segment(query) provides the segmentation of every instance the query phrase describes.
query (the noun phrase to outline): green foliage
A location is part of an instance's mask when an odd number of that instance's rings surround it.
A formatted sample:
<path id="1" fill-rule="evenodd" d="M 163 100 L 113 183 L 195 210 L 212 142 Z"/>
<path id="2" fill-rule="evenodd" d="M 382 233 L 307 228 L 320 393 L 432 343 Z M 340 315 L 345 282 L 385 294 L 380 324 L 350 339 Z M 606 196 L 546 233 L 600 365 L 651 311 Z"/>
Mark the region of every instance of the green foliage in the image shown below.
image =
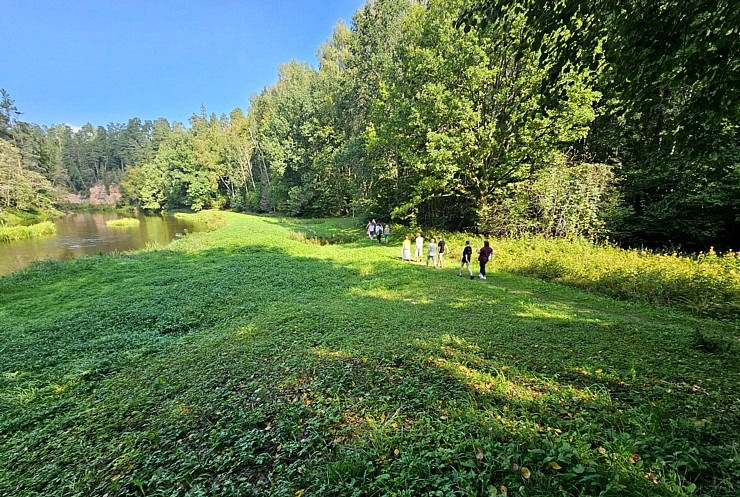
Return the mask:
<path id="1" fill-rule="evenodd" d="M 106 226 L 111 227 L 125 228 L 138 227 L 140 224 L 140 220 L 135 218 L 119 218 L 121 219 L 106 220 Z"/>
<path id="2" fill-rule="evenodd" d="M 692 251 L 740 247 L 740 151 L 737 132 L 740 125 L 739 11 L 730 0 L 657 1 L 497 0 L 375 0 L 360 7 L 349 26 L 340 21 L 317 53 L 317 66 L 295 60 L 278 68 L 278 81 L 251 98 L 249 109 L 220 116 L 202 110 L 189 119 L 190 128 L 161 119 L 95 126 L 89 123 L 76 131 L 65 125 L 48 128 L 20 121 L 14 102 L 3 89 L 0 105 L 0 139 L 8 145 L 0 153 L 0 202 L 23 209 L 48 211 L 60 186 L 85 194 L 92 185 L 120 182 L 125 202 L 148 210 L 230 208 L 237 211 L 281 212 L 293 215 L 380 217 L 400 223 L 516 236 L 523 233 L 559 237 L 606 236 L 629 246 L 674 247 Z"/>
<path id="3" fill-rule="evenodd" d="M 573 238 L 584 237 L 594 239 L 603 231 L 605 213 L 609 213 L 614 207 L 616 203 L 614 196 L 614 172 L 607 164 L 570 163 L 564 156 L 556 162 L 538 171 L 530 180 L 510 184 L 507 188 L 507 193 L 500 202 L 492 208 L 485 231 L 498 236 L 516 236 L 530 234 L 540 234 L 546 237 L 565 238 Z"/>
<path id="4" fill-rule="evenodd" d="M 53 186 L 44 176 L 34 171 L 24 170 L 19 150 L 11 143 L 0 139 L 0 208 L 10 208 L 22 211 L 53 211 L 52 202 L 56 192 Z"/>
<path id="5" fill-rule="evenodd" d="M 689 495 L 736 496 L 739 413 L 734 399 L 739 365 L 737 347 L 708 350 L 698 347 L 697 328 L 707 340 L 737 341 L 736 325 L 618 301 L 492 269 L 486 282 L 457 278 L 455 269 L 436 271 L 398 260 L 398 248 L 370 243 L 350 221 L 299 220 L 200 212 L 229 222 L 222 228 L 181 238 L 168 249 L 42 264 L 0 279 L 0 347 L 4 352 L 0 383 L 0 493 L 16 495 L 130 495 L 134 494 L 303 495 Z M 357 242 L 338 245 L 313 245 L 291 239 L 290 232 L 308 228 L 321 235 L 356 230 Z"/>
<path id="6" fill-rule="evenodd" d="M 56 232 L 56 226 L 50 221 L 46 221 L 28 226 L 12 226 L 10 227 L 0 226 L 0 242 L 4 242 L 46 236 L 53 236 Z"/>

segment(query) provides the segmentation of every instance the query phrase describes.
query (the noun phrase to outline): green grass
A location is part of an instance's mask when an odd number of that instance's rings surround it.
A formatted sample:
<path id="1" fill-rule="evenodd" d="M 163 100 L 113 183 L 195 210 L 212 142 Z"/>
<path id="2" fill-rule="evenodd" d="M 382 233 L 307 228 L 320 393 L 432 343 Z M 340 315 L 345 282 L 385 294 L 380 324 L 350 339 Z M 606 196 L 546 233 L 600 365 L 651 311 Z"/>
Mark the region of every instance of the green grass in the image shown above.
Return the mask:
<path id="1" fill-rule="evenodd" d="M 135 218 L 119 218 L 121 219 L 107 220 L 105 225 L 109 227 L 120 228 L 125 228 L 138 227 L 140 224 L 140 220 Z"/>
<path id="2" fill-rule="evenodd" d="M 701 318 L 672 310 L 622 301 L 491 268 L 487 282 L 456 277 L 457 268 L 438 270 L 400 261 L 400 243 L 386 248 L 359 236 L 356 242 L 321 245 L 292 238 L 306 226 L 318 233 L 355 229 L 328 221 L 316 222 L 206 212 L 222 228 L 181 238 L 164 250 L 40 264 L 0 280 L 0 495 L 263 495 L 268 496 L 495 495 L 575 495 L 633 496 L 738 495 L 740 405 L 737 388 L 740 371 L 737 322 Z M 713 340 L 729 347 L 706 347 Z"/>
<path id="3" fill-rule="evenodd" d="M 20 226 L 4 227 L 0 226 L 0 242 L 18 240 L 46 236 L 53 236 L 56 232 L 56 226 L 50 221 L 46 221 L 28 226 Z"/>

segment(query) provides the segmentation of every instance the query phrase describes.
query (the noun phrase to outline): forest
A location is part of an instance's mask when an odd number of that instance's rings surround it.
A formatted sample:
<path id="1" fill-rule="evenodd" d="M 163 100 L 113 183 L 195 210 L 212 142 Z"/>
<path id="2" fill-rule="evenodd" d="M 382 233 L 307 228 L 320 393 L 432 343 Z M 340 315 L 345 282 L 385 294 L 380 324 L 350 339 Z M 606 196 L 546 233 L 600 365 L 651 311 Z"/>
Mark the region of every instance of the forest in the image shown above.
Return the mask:
<path id="1" fill-rule="evenodd" d="M 93 184 L 120 185 L 125 204 L 151 211 L 185 208 L 284 213 L 297 216 L 350 216 L 387 219 L 400 224 L 500 235 L 609 239 L 626 246 L 668 247 L 687 251 L 740 249 L 740 8 L 731 0 L 597 0 L 587 3 L 574 0 L 369 0 L 347 24 L 339 21 L 329 39 L 317 49 L 316 64 L 295 60 L 279 66 L 277 81 L 252 97 L 247 107 L 219 117 L 203 108 L 186 123 L 131 118 L 127 123 L 86 124 L 77 130 L 66 124 L 44 125 L 25 122 L 10 93 L 3 89 L 0 107 L 0 223 L 14 223 L 28 214 L 45 215 L 62 206 L 68 192 L 86 193 Z"/>

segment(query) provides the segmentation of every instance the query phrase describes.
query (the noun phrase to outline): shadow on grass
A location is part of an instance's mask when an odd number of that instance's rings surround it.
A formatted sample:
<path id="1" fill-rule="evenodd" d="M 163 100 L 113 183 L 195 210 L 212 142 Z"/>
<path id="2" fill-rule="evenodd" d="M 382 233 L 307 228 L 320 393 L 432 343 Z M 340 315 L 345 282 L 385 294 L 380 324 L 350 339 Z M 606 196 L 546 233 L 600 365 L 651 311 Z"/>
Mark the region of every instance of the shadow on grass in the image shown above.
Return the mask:
<path id="1" fill-rule="evenodd" d="M 423 494 L 436 491 L 483 495 L 504 486 L 539 496 L 563 490 L 566 494 L 679 495 L 693 484 L 713 495 L 730 495 L 733 470 L 723 463 L 737 446 L 738 406 L 731 401 L 739 369 L 734 351 L 704 357 L 690 347 L 695 326 L 725 326 L 632 307 L 542 283 L 493 273 L 485 283 L 454 277 L 454 269 L 440 271 L 390 260 L 382 247 L 375 261 L 334 262 L 261 245 L 185 253 L 161 251 L 118 257 L 89 258 L 66 264 L 46 263 L 0 281 L 0 352 L 3 358 L 0 418 L 1 490 L 54 495 L 150 492 L 291 495 L 300 490 L 319 495 Z"/>

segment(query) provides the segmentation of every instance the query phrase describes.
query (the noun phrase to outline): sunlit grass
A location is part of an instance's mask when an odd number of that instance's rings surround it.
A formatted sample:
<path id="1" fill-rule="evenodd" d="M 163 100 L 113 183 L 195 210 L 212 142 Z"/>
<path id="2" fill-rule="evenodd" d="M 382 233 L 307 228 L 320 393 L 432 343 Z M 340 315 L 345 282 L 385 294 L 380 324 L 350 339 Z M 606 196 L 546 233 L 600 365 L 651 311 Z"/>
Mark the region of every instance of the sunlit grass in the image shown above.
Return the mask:
<path id="1" fill-rule="evenodd" d="M 397 246 L 385 247 L 360 237 L 348 243 L 319 245 L 291 236 L 301 225 L 330 232 L 331 220 L 318 222 L 200 212 L 222 228 L 185 235 L 166 249 L 42 264 L 0 280 L 0 495 L 446 495 L 506 495 L 736 496 L 739 409 L 735 393 L 740 372 L 736 324 L 613 299 L 491 268 L 487 282 L 458 277 L 453 263 L 443 271 L 401 262 Z M 696 330 L 732 346 L 711 351 L 697 346 Z"/>
<path id="2" fill-rule="evenodd" d="M 120 228 L 127 228 L 138 227 L 140 224 L 140 220 L 135 218 L 119 218 L 121 219 L 107 220 L 105 225 L 109 227 Z"/>
<path id="3" fill-rule="evenodd" d="M 56 227 L 52 221 L 45 221 L 40 223 L 27 226 L 0 227 L 0 242 L 17 240 L 48 236 L 53 236 L 56 232 Z"/>

